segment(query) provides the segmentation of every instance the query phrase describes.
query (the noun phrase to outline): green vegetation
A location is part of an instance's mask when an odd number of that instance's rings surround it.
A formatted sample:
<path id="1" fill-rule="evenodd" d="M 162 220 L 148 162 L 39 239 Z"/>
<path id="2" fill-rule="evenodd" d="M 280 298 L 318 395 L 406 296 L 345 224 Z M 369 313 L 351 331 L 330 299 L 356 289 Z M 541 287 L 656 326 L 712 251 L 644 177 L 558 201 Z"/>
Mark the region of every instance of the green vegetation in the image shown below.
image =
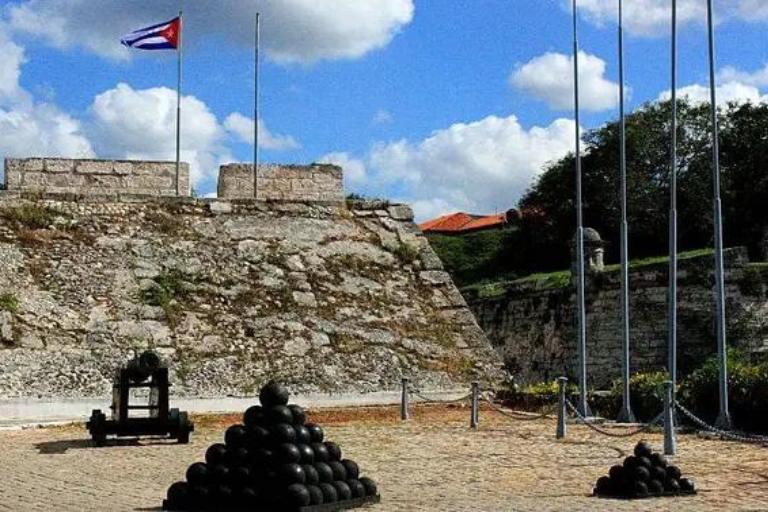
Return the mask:
<path id="1" fill-rule="evenodd" d="M 14 314 L 18 312 L 19 306 L 19 302 L 17 298 L 14 294 L 10 293 L 2 293 L 0 296 L 0 311 L 5 311 Z"/>
<path id="2" fill-rule="evenodd" d="M 458 286 L 465 286 L 485 280 L 499 280 L 517 277 L 521 274 L 514 271 L 514 259 L 510 259 L 508 254 L 514 246 L 516 228 L 479 231 L 458 236 L 454 235 L 427 234 L 431 245 Z"/>
<path id="3" fill-rule="evenodd" d="M 180 308 L 180 302 L 189 296 L 183 273 L 175 269 L 162 273 L 154 278 L 154 286 L 142 291 L 141 299 L 144 303 L 151 306 L 161 307 L 164 311 L 170 325 L 175 325 L 177 321 Z"/>
<path id="4" fill-rule="evenodd" d="M 57 217 L 63 216 L 63 214 L 49 207 L 34 203 L 29 203 L 18 206 L 12 207 L 7 207 L 0 209 L 0 217 L 11 223 L 17 228 L 34 230 L 37 229 L 46 229 L 52 225 Z"/>
<path id="5" fill-rule="evenodd" d="M 184 224 L 180 217 L 178 216 L 158 211 L 154 211 L 146 214 L 145 219 L 151 224 L 160 232 L 167 235 L 173 235 L 178 233 L 183 228 Z"/>
<path id="6" fill-rule="evenodd" d="M 406 243 L 402 243 L 397 246 L 393 251 L 393 253 L 402 263 L 407 264 L 411 264 L 419 258 L 419 253 L 417 249 L 411 245 Z"/>

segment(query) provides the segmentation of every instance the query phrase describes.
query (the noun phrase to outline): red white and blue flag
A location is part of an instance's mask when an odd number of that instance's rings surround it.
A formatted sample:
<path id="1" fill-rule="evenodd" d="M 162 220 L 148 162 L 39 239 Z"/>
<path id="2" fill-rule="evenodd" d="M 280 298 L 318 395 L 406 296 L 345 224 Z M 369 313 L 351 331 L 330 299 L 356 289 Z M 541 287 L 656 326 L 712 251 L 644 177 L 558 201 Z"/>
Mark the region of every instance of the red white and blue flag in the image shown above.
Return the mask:
<path id="1" fill-rule="evenodd" d="M 169 21 L 134 31 L 122 38 L 121 43 L 128 47 L 149 50 L 174 49 L 178 48 L 179 39 L 181 28 L 181 21 L 179 16 Z"/>

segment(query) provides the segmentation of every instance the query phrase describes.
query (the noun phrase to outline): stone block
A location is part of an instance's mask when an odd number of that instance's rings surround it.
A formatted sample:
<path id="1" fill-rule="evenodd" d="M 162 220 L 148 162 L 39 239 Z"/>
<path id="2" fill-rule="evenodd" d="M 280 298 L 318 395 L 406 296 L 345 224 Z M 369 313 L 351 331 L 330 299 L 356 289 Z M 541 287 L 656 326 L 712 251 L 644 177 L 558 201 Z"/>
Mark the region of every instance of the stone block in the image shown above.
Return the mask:
<path id="1" fill-rule="evenodd" d="M 74 171 L 75 173 L 90 174 L 113 174 L 113 162 L 108 160 L 75 160 Z"/>
<path id="2" fill-rule="evenodd" d="M 389 214 L 392 219 L 403 221 L 412 221 L 414 217 L 413 211 L 410 206 L 403 204 L 395 204 L 397 205 L 392 205 L 387 208 Z"/>
<path id="3" fill-rule="evenodd" d="M 45 171 L 51 173 L 72 173 L 74 169 L 74 161 L 70 159 L 45 159 L 44 162 Z"/>

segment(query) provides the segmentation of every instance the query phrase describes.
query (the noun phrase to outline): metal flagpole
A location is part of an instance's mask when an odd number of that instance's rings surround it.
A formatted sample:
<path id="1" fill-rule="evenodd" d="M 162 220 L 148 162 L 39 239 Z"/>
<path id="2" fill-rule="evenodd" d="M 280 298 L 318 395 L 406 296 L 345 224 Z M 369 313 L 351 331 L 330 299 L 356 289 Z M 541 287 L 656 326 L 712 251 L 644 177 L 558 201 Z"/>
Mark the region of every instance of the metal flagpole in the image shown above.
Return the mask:
<path id="1" fill-rule="evenodd" d="M 183 29 L 182 12 L 180 9 L 179 14 L 178 52 L 178 64 L 177 87 L 177 105 L 176 128 L 176 163 L 175 161 L 177 197 L 181 195 L 180 172 L 180 140 L 181 118 L 181 95 L 182 79 Z"/>
<path id="2" fill-rule="evenodd" d="M 716 96 L 714 33 L 713 18 L 713 0 L 707 0 L 708 24 L 710 92 L 712 133 L 713 172 L 714 239 L 716 270 L 716 320 L 719 372 L 719 414 L 715 424 L 718 428 L 729 429 L 731 425 L 728 402 L 725 309 L 723 256 L 722 217 L 720 190 L 719 141 Z"/>
<path id="3" fill-rule="evenodd" d="M 254 101 L 254 145 L 253 162 L 254 171 L 253 194 L 255 200 L 257 197 L 258 172 L 259 152 L 258 148 L 259 136 L 258 122 L 259 110 L 259 58 L 260 36 L 260 13 L 257 11 L 255 23 L 255 61 L 254 76 L 255 80 Z"/>
<path id="4" fill-rule="evenodd" d="M 672 0 L 672 28 L 671 51 L 671 140 L 669 232 L 668 319 L 668 367 L 669 379 L 673 385 L 672 389 L 673 395 L 676 391 L 677 375 L 677 272 L 678 262 L 677 233 L 677 130 L 678 126 L 677 111 L 677 0 Z"/>
<path id="5" fill-rule="evenodd" d="M 575 161 L 577 216 L 576 246 L 577 252 L 577 297 L 578 319 L 578 346 L 579 368 L 579 397 L 578 410 L 585 417 L 591 415 L 587 403 L 586 390 L 587 382 L 586 359 L 586 327 L 585 304 L 584 249 L 583 232 L 581 162 L 580 145 L 580 124 L 579 107 L 578 58 L 577 7 L 577 0 L 573 0 L 573 32 L 574 86 L 575 136 Z"/>
<path id="6" fill-rule="evenodd" d="M 623 0 L 619 0 L 618 13 L 618 25 L 619 77 L 620 81 L 619 88 L 620 103 L 619 107 L 620 113 L 620 149 L 621 215 L 621 255 L 622 303 L 623 317 L 622 322 L 623 332 L 622 385 L 623 383 L 622 407 L 617 419 L 622 422 L 635 422 L 635 418 L 630 405 L 630 351 L 629 298 L 628 239 L 627 202 L 626 130 L 625 107 L 624 50 L 623 25 Z"/>

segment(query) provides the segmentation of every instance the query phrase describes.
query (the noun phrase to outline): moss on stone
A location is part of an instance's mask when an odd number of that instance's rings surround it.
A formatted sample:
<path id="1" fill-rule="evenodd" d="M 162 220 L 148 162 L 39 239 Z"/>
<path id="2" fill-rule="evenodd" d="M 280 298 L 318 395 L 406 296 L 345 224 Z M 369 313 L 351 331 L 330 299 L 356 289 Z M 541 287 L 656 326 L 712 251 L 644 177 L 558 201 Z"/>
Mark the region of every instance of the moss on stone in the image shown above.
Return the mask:
<path id="1" fill-rule="evenodd" d="M 0 296 L 0 311 L 5 311 L 14 314 L 18 313 L 19 307 L 19 300 L 14 294 L 10 293 L 2 293 Z"/>

